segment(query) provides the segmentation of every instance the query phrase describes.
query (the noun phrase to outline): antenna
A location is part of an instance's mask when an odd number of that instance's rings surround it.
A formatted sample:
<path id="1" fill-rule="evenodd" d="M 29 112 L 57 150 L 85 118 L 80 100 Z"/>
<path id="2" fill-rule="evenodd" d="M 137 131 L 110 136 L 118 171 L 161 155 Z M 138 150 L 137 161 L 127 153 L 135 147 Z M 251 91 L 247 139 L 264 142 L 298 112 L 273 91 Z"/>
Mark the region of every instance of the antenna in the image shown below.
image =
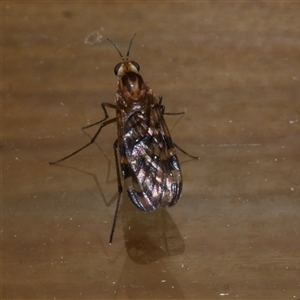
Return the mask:
<path id="1" fill-rule="evenodd" d="M 127 55 L 126 59 L 128 59 L 131 47 L 133 41 L 137 33 L 136 32 L 130 42 L 129 49 L 128 47 Z"/>
<path id="2" fill-rule="evenodd" d="M 136 32 L 130 42 L 126 57 L 126 61 L 128 60 L 129 56 L 132 43 L 137 33 Z M 107 39 L 108 41 L 112 43 L 115 48 L 118 52 L 122 60 L 123 61 L 124 61 L 124 57 L 114 42 L 112 42 L 108 37 Z"/>

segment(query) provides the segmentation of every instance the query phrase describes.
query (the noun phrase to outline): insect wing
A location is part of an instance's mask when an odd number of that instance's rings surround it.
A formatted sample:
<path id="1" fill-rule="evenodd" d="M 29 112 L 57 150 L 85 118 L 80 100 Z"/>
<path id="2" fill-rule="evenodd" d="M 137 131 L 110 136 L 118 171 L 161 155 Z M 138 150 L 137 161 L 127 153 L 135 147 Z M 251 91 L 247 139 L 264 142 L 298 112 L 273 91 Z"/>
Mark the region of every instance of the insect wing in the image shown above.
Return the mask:
<path id="1" fill-rule="evenodd" d="M 138 107 L 129 113 L 123 115 L 123 140 L 120 146 L 124 158 L 123 163 L 121 157 L 121 168 L 128 194 L 131 200 L 136 207 L 145 212 L 149 212 L 155 210 L 158 206 L 169 207 L 175 204 L 178 200 L 181 194 L 182 188 L 182 179 L 180 167 L 168 129 L 164 119 L 161 107 L 154 95 L 150 91 L 145 96 L 146 100 L 143 104 L 143 108 Z"/>

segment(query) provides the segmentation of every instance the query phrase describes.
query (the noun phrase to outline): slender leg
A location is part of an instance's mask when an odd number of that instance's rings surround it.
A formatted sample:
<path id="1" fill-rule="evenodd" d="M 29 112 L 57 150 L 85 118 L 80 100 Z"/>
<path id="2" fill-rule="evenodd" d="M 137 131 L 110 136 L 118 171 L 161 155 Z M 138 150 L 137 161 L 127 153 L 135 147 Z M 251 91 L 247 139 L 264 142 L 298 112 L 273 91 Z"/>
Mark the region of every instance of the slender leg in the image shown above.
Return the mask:
<path id="1" fill-rule="evenodd" d="M 67 156 L 63 158 L 53 162 L 49 162 L 50 165 L 53 164 L 63 161 L 72 156 L 76 154 L 84 149 L 93 143 L 94 143 L 102 128 L 111 123 L 116 121 L 116 118 L 110 119 L 112 120 L 106 120 L 110 117 L 109 116 L 107 112 L 106 107 L 112 108 L 116 109 L 116 106 L 113 104 L 105 102 L 102 102 L 101 105 L 103 111 L 105 116 L 104 119 L 90 125 L 81 128 L 84 129 L 85 129 L 93 126 L 99 124 L 101 124 L 100 127 L 90 142 L 84 146 Z"/>
<path id="2" fill-rule="evenodd" d="M 115 105 L 110 103 L 103 102 L 102 101 L 101 106 L 104 112 L 105 116 L 105 118 L 104 119 L 92 124 L 82 127 L 82 129 L 86 129 L 98 124 L 102 123 L 104 121 L 108 118 L 109 118 L 107 111 L 105 107 L 113 108 L 116 109 L 116 106 Z"/>
<path id="3" fill-rule="evenodd" d="M 161 109 L 163 115 L 180 115 L 185 114 L 184 110 L 183 112 L 173 113 L 168 112 L 167 114 L 165 111 L 165 106 L 161 104 L 163 99 L 163 97 L 162 96 L 158 96 L 156 97 L 159 103 L 159 105 Z"/>
<path id="4" fill-rule="evenodd" d="M 162 111 L 164 115 L 181 115 L 186 113 L 184 111 L 182 112 L 173 113 L 169 112 L 164 112 L 164 106 Z"/>
<path id="5" fill-rule="evenodd" d="M 104 127 L 107 125 L 116 121 L 116 118 L 115 118 L 102 122 L 98 130 L 94 136 L 89 143 L 88 143 L 84 146 L 63 158 L 53 162 L 49 162 L 50 166 L 52 164 L 55 164 L 59 162 L 63 161 L 72 156 L 76 154 L 84 149 L 93 143 L 95 143 L 94 142 L 102 129 Z"/>
<path id="6" fill-rule="evenodd" d="M 173 142 L 173 144 L 176 148 L 189 157 L 193 159 L 200 159 L 200 157 L 195 156 L 191 155 L 181 148 L 176 144 Z"/>
<path id="7" fill-rule="evenodd" d="M 161 104 L 163 99 L 163 97 L 162 96 L 158 96 L 156 97 L 158 101 L 162 111 L 163 116 L 164 115 L 178 115 L 185 114 L 184 110 L 183 112 L 173 113 L 166 113 L 164 112 L 165 108 L 165 106 Z M 191 155 L 182 149 L 177 145 L 173 142 L 174 146 L 183 153 L 193 159 L 200 159 L 199 157 Z"/>
<path id="8" fill-rule="evenodd" d="M 113 237 L 115 229 L 117 218 L 120 202 L 120 200 L 122 192 L 122 186 L 120 173 L 119 160 L 117 151 L 118 145 L 118 138 L 114 143 L 113 147 L 114 149 L 115 160 L 117 176 L 118 184 L 118 196 L 116 208 L 111 232 L 109 242 L 110 246 L 112 243 Z"/>

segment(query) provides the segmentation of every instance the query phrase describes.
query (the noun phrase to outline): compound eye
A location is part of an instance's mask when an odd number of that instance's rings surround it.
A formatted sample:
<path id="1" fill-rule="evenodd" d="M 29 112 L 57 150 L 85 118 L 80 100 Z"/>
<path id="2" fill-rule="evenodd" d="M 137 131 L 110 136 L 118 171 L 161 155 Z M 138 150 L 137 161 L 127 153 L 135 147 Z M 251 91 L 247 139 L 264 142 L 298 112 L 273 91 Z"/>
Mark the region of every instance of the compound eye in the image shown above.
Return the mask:
<path id="1" fill-rule="evenodd" d="M 138 63 L 133 61 L 131 61 L 127 64 L 129 65 L 129 70 L 135 73 L 139 73 L 140 69 L 140 67 Z"/>
<path id="2" fill-rule="evenodd" d="M 123 63 L 120 63 L 116 65 L 114 69 L 114 71 L 115 75 L 120 77 L 124 75 L 125 74 L 124 67 Z"/>

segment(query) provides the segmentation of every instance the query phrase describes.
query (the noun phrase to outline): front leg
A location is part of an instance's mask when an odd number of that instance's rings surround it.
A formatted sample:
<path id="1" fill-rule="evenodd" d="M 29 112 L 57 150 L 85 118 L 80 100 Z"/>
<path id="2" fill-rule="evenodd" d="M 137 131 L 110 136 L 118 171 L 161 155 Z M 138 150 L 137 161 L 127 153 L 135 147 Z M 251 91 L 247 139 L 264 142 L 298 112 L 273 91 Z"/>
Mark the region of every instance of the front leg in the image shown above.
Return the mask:
<path id="1" fill-rule="evenodd" d="M 101 123 L 105 121 L 105 120 L 109 118 L 109 116 L 107 112 L 106 107 L 107 107 L 111 108 L 116 109 L 116 105 L 109 103 L 103 102 L 102 101 L 101 106 L 104 112 L 105 117 L 104 118 L 104 119 L 92 124 L 82 127 L 82 129 L 86 129 Z"/>

